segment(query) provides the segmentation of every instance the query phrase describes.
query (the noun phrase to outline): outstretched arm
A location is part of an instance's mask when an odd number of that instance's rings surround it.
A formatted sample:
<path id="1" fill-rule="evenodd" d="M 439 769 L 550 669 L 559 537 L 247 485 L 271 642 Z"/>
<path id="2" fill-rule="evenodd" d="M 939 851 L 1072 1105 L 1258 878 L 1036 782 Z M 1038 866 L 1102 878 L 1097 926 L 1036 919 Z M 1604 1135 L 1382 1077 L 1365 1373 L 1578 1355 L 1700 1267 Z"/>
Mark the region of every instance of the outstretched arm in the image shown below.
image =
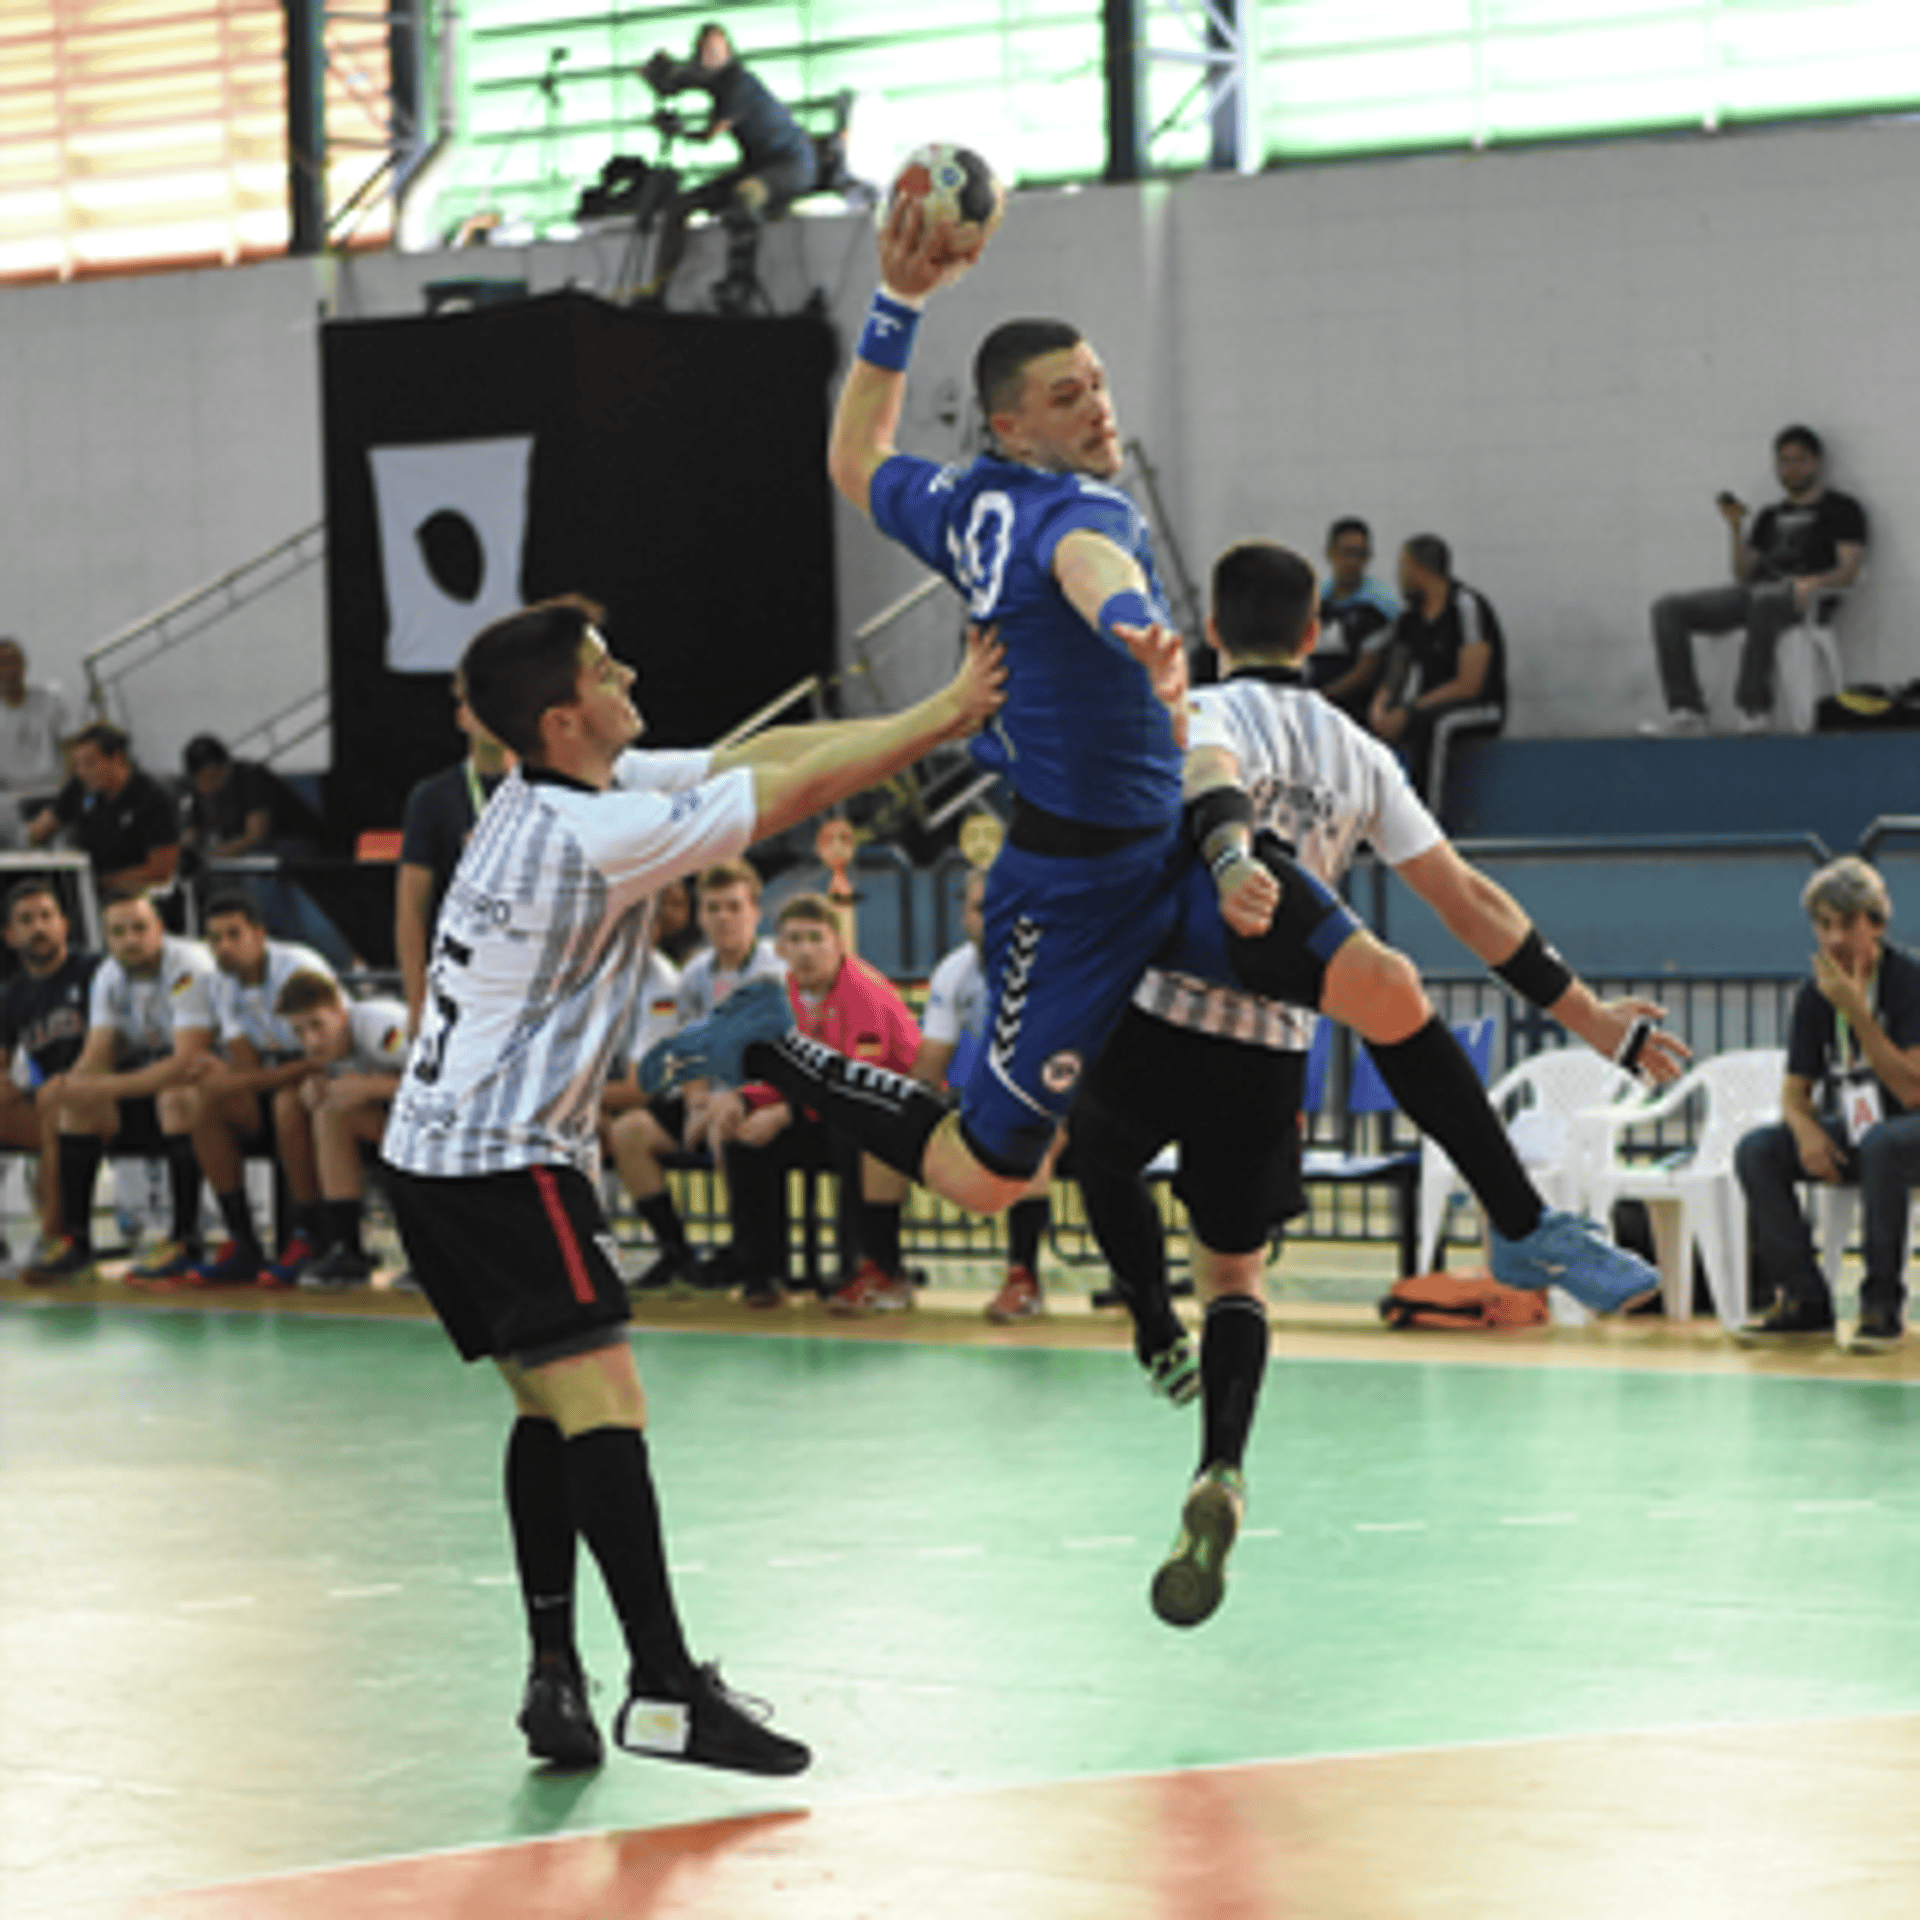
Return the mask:
<path id="1" fill-rule="evenodd" d="M 1067 533 L 1056 545 L 1051 571 L 1065 598 L 1097 633 L 1141 663 L 1155 692 L 1168 711 L 1176 742 L 1185 747 L 1187 674 L 1184 644 L 1179 631 L 1162 626 L 1151 614 L 1145 573 L 1133 556 L 1104 535 L 1082 528 Z"/>
<path id="2" fill-rule="evenodd" d="M 1449 931 L 1513 987 L 1594 1049 L 1658 1083 L 1673 1081 L 1683 1072 L 1690 1052 L 1683 1042 L 1656 1026 L 1666 1010 L 1655 1003 L 1633 998 L 1604 1002 L 1550 950 L 1543 947 L 1524 909 L 1501 885 L 1465 860 L 1449 842 L 1442 841 L 1394 869 L 1435 911 Z M 1537 996 L 1558 987 L 1549 1000 Z"/>
<path id="3" fill-rule="evenodd" d="M 835 411 L 828 454 L 829 474 L 839 492 L 863 513 L 868 512 L 872 477 L 893 453 L 904 393 L 905 371 L 920 311 L 931 293 L 960 279 L 979 257 L 986 236 L 964 251 L 954 246 L 951 223 L 926 224 L 921 201 L 901 197 L 888 209 L 878 234 L 881 281 Z"/>

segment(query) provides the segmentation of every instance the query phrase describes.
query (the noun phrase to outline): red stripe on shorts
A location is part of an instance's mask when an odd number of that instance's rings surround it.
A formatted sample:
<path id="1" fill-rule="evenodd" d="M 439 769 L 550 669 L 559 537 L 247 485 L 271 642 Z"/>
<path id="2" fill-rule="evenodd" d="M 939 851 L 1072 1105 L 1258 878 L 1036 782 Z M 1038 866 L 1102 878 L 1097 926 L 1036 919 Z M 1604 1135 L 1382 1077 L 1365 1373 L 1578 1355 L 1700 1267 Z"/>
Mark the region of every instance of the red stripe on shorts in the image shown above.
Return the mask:
<path id="1" fill-rule="evenodd" d="M 554 1174 L 548 1168 L 536 1166 L 530 1169 L 564 1260 L 570 1284 L 577 1300 L 584 1304 L 594 1304 L 597 1296 L 572 1224 L 565 1211 Z"/>

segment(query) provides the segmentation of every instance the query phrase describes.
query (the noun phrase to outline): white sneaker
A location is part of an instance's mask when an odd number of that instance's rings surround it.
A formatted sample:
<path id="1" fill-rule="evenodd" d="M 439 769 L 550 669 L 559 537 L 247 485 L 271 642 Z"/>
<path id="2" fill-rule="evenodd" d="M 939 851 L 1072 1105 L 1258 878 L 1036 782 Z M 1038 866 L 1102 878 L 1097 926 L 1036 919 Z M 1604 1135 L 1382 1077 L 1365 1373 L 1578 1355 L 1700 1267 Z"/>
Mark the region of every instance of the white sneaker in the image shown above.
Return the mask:
<path id="1" fill-rule="evenodd" d="M 1764 712 L 1756 713 L 1742 711 L 1738 721 L 1738 733 L 1744 736 L 1752 736 L 1768 733 L 1771 729 L 1770 715 Z"/>
<path id="2" fill-rule="evenodd" d="M 1675 708 L 1658 718 L 1641 722 L 1638 731 L 1643 736 L 1668 738 L 1705 735 L 1709 730 L 1707 717 L 1704 712 L 1686 708 Z"/>

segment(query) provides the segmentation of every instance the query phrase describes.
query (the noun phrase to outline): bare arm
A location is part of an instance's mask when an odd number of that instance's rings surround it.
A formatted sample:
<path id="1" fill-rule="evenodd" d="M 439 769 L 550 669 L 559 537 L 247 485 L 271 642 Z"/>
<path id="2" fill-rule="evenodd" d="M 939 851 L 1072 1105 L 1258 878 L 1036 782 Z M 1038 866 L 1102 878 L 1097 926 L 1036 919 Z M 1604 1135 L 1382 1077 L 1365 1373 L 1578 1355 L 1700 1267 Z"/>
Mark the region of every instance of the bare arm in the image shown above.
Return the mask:
<path id="1" fill-rule="evenodd" d="M 1814 1098 L 1814 1082 L 1806 1076 L 1787 1074 L 1783 1081 L 1781 1102 L 1782 1120 L 1793 1136 L 1802 1167 L 1812 1178 L 1830 1183 L 1838 1183 L 1843 1171 L 1838 1150 L 1820 1123 Z"/>
<path id="2" fill-rule="evenodd" d="M 942 1041 L 928 1038 L 923 1035 L 915 1055 L 909 1077 L 918 1083 L 937 1090 L 946 1085 L 946 1076 L 957 1049 L 957 1042 Z"/>
<path id="3" fill-rule="evenodd" d="M 1055 548 L 1051 572 L 1068 602 L 1095 631 L 1107 636 L 1101 622 L 1101 611 L 1116 594 L 1146 594 L 1146 575 L 1132 556 L 1104 536 L 1082 528 L 1064 535 Z M 1144 626 L 1115 624 L 1111 633 L 1146 671 L 1156 695 L 1168 710 L 1176 740 L 1185 745 L 1187 678 L 1184 644 L 1179 633 L 1152 621 Z"/>
<path id="4" fill-rule="evenodd" d="M 409 1014 L 409 1032 L 417 1031 L 425 997 L 433 884 L 432 868 L 404 863 L 399 866 L 396 883 L 395 948 Z"/>
<path id="5" fill-rule="evenodd" d="M 241 833 L 232 839 L 209 850 L 208 857 L 214 860 L 236 858 L 266 845 L 271 836 L 272 816 L 270 809 L 257 809 L 246 814 Z"/>
<path id="6" fill-rule="evenodd" d="M 210 1028 L 192 1027 L 177 1030 L 171 1053 L 142 1067 L 125 1071 L 86 1071 L 78 1061 L 67 1079 L 74 1094 L 103 1094 L 120 1100 L 154 1094 L 192 1079 L 200 1069 L 197 1063 L 212 1056 L 212 1033 Z M 81 1058 L 83 1062 L 92 1048 L 94 1032 L 106 1032 L 110 1057 L 112 1029 L 95 1029 L 90 1031 Z"/>
<path id="7" fill-rule="evenodd" d="M 1413 704 L 1417 709 L 1473 699 L 1481 692 L 1492 661 L 1492 646 L 1485 642 L 1474 642 L 1461 648 L 1454 678 L 1421 693 Z"/>
<path id="8" fill-rule="evenodd" d="M 1449 931 L 1492 969 L 1512 959 L 1533 928 L 1523 908 L 1504 887 L 1460 856 L 1450 842 L 1442 841 L 1394 870 L 1437 914 Z M 1547 1012 L 1596 1051 L 1613 1059 L 1637 1020 L 1658 1021 L 1665 1011 L 1655 1003 L 1631 998 L 1602 1003 L 1577 975 Z M 1647 1035 L 1636 1063 L 1637 1070 L 1659 1083 L 1675 1079 L 1684 1069 L 1689 1050 L 1675 1037 L 1657 1029 Z"/>
<path id="9" fill-rule="evenodd" d="M 102 894 L 130 893 L 171 884 L 177 870 L 179 854 L 178 845 L 170 843 L 152 849 L 142 862 L 98 877 Z"/>

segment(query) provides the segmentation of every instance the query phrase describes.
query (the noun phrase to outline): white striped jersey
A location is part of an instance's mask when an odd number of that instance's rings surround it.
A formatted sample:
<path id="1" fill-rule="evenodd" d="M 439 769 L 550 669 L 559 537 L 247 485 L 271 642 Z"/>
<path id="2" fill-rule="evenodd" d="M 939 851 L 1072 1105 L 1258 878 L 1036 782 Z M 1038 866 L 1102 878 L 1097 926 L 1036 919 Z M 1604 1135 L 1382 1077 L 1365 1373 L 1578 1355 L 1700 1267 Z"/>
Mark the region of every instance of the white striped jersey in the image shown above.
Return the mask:
<path id="1" fill-rule="evenodd" d="M 345 1002 L 349 1029 L 349 1046 L 341 1058 L 328 1064 L 326 1072 L 331 1077 L 359 1074 L 400 1073 L 405 1067 L 409 1053 L 408 1008 L 402 1000 L 374 997 L 366 1000 Z"/>
<path id="2" fill-rule="evenodd" d="M 100 962 L 91 982 L 88 1027 L 110 1027 L 119 1035 L 119 1063 L 151 1060 L 171 1052 L 177 1028 L 211 1029 L 214 1024 L 209 995 L 216 969 L 210 949 L 199 941 L 168 935 L 163 938 L 159 963 L 152 976 L 134 979 L 111 954 Z"/>
<path id="3" fill-rule="evenodd" d="M 1389 748 L 1307 687 L 1297 668 L 1254 667 L 1238 669 L 1224 682 L 1194 691 L 1189 719 L 1188 750 L 1214 745 L 1233 753 L 1253 804 L 1256 829 L 1269 828 L 1289 844 L 1300 864 L 1337 891 L 1362 839 L 1389 865 L 1397 867 L 1440 842 L 1443 831 L 1409 786 L 1399 761 Z M 1311 1041 L 1315 1013 L 1179 973 L 1150 967 L 1135 990 L 1134 1006 L 1158 1019 L 1225 1038 L 1284 1051 L 1302 1051 Z"/>
<path id="4" fill-rule="evenodd" d="M 263 1061 L 292 1059 L 303 1051 L 289 1021 L 272 1010 L 287 979 L 296 971 L 313 971 L 333 980 L 334 969 L 317 951 L 301 943 L 270 940 L 266 943 L 264 976 L 260 984 L 248 985 L 221 969 L 209 987 L 216 1043 L 223 1046 L 236 1039 L 246 1039 Z"/>
<path id="5" fill-rule="evenodd" d="M 596 1178 L 598 1100 L 631 1010 L 635 979 L 647 949 L 652 895 L 669 879 L 745 851 L 756 815 L 753 778 L 742 768 L 709 779 L 709 753 L 625 753 L 615 767 L 615 787 L 603 793 L 545 769 L 516 769 L 494 793 L 459 863 L 437 921 L 422 1021 L 384 1136 L 383 1154 L 400 1169 L 424 1176 L 475 1176 L 538 1165 L 569 1164 Z"/>

